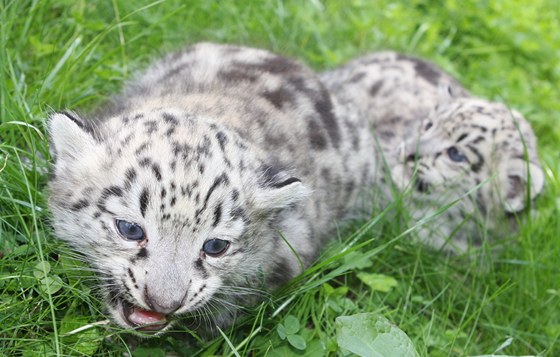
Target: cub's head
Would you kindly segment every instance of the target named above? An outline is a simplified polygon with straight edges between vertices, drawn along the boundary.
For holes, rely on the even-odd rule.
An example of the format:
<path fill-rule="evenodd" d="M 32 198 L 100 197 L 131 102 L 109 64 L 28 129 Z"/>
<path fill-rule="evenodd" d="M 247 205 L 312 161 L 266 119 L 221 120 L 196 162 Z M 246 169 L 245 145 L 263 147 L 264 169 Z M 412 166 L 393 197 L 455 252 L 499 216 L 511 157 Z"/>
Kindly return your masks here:
<path fill-rule="evenodd" d="M 410 189 L 414 198 L 427 203 L 432 203 L 439 208 L 455 199 L 464 196 L 450 212 L 459 216 L 454 218 L 461 220 L 466 218 L 476 210 L 484 216 L 488 213 L 505 212 L 511 213 L 523 210 L 529 201 L 542 191 L 544 183 L 544 175 L 539 163 L 536 147 L 536 139 L 530 126 L 522 115 L 501 104 L 471 97 L 464 97 L 450 100 L 438 106 L 429 117 L 424 120 L 418 137 L 408 139 L 400 150 L 400 159 L 398 164 L 392 168 L 392 177 L 400 189 Z"/>
<path fill-rule="evenodd" d="M 66 241 L 96 269 L 108 308 L 114 320 L 122 326 L 148 331 L 160 331 L 166 328 L 176 315 L 210 310 L 221 307 L 230 308 L 248 292 L 243 286 L 262 286 L 278 234 L 271 223 L 278 214 L 305 198 L 307 191 L 299 180 L 256 157 L 249 145 L 233 132 L 213 123 L 176 110 L 152 110 L 111 118 L 103 122 L 87 121 L 70 112 L 54 114 L 48 121 L 52 155 L 54 159 L 49 201 L 56 236 Z"/>

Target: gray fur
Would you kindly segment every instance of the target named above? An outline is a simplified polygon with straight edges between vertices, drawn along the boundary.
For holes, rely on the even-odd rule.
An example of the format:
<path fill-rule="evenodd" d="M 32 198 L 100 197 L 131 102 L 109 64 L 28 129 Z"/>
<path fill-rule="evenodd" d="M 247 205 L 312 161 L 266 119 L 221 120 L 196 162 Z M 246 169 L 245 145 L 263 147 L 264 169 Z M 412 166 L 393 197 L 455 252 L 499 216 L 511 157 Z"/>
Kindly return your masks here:
<path fill-rule="evenodd" d="M 410 138 L 422 138 L 422 118 L 434 118 L 434 128 L 443 128 L 455 105 L 470 96 L 450 77 L 431 64 L 389 53 L 363 58 L 319 77 L 301 63 L 262 50 L 233 46 L 202 43 L 170 55 L 152 65 L 108 105 L 86 120 L 69 111 L 53 115 L 48 122 L 54 164 L 49 203 L 56 235 L 78 250 L 99 272 L 109 311 L 116 322 L 125 327 L 140 327 L 130 321 L 130 311 L 157 311 L 168 319 L 202 312 L 212 315 L 212 323 L 222 327 L 231 323 L 239 306 L 255 300 L 258 291 L 277 288 L 309 266 L 326 243 L 335 223 L 354 213 L 354 207 L 369 207 L 371 186 L 388 187 L 379 162 L 386 156 L 393 175 L 393 167 L 404 167 L 400 153 L 389 148 L 411 149 Z M 119 220 L 139 224 L 145 235 L 138 241 L 127 239 L 117 230 Z M 436 88 L 443 83 L 461 95 L 433 112 L 438 100 Z M 224 252 L 211 257 L 202 250 L 206 242 L 215 238 L 229 242 Z M 485 161 L 466 170 L 478 171 L 477 178 L 488 174 L 493 151 L 480 151 Z M 530 160 L 534 161 L 534 142 L 530 128 L 525 128 Z M 499 130 L 511 131 L 504 106 Z M 431 195 L 413 195 L 429 207 Z M 481 197 L 484 203 L 495 198 L 490 193 Z M 168 323 L 154 327 L 158 331 L 168 327 Z M 484 101 L 483 108 L 495 107 Z M 373 130 L 382 146 L 378 148 Z M 490 109 L 490 118 L 499 113 Z M 505 146 L 508 140 L 494 141 Z M 517 140 L 513 144 L 519 156 Z M 451 230 L 456 221 L 447 224 Z"/>

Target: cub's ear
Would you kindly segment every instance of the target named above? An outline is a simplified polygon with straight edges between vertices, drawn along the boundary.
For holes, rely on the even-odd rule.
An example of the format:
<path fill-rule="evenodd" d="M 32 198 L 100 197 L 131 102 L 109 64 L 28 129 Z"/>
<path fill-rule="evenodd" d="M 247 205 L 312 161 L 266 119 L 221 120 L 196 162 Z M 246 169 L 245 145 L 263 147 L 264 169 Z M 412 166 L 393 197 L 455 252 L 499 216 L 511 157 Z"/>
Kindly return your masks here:
<path fill-rule="evenodd" d="M 288 174 L 286 171 L 279 170 L 271 166 L 262 166 L 262 175 L 259 179 L 258 187 L 255 191 L 253 198 L 253 204 L 257 210 L 267 211 L 285 208 L 302 201 L 308 197 L 310 193 L 309 189 L 302 184 L 301 180 Z"/>
<path fill-rule="evenodd" d="M 522 211 L 526 206 L 527 199 L 532 200 L 543 191 L 544 183 L 544 174 L 540 166 L 532 162 L 528 162 L 522 159 L 513 159 L 508 162 L 505 169 L 505 173 L 502 177 L 501 184 L 502 197 L 505 211 L 510 213 Z M 527 192 L 528 188 L 531 196 L 527 198 Z"/>
<path fill-rule="evenodd" d="M 89 152 L 95 148 L 97 144 L 94 128 L 91 124 L 82 120 L 77 114 L 67 111 L 59 113 L 55 113 L 48 119 L 47 126 L 50 142 L 50 147 L 51 155 L 56 161 L 63 160 L 74 160 L 82 156 L 84 152 Z"/>

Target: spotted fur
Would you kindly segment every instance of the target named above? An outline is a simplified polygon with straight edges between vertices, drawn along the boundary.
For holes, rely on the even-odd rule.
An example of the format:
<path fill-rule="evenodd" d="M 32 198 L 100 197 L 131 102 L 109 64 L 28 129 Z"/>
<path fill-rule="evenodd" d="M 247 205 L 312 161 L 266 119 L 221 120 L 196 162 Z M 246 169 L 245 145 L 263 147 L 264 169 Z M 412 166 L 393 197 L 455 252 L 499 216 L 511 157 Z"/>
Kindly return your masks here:
<path fill-rule="evenodd" d="M 326 243 L 334 223 L 354 213 L 354 207 L 368 207 L 372 185 L 387 187 L 381 168 L 384 156 L 399 188 L 418 187 L 413 197 L 429 208 L 438 187 L 459 181 L 455 195 L 466 192 L 494 171 L 506 182 L 504 197 L 511 211 L 518 211 L 524 202 L 525 167 L 518 132 L 511 127 L 515 117 L 525 138 L 529 160 L 537 166 L 532 133 L 521 116 L 499 105 L 471 98 L 454 80 L 426 62 L 398 57 L 391 63 L 380 63 L 375 54 L 319 76 L 300 63 L 262 50 L 234 46 L 202 43 L 170 55 L 154 63 L 110 103 L 88 118 L 69 111 L 52 115 L 48 122 L 53 160 L 49 202 L 55 233 L 82 254 L 98 272 L 108 309 L 115 322 L 124 327 L 160 332 L 180 317 L 205 315 L 210 328 L 229 325 L 242 305 L 253 302 L 262 291 L 279 287 L 312 263 Z M 428 170 L 431 175 L 447 174 L 450 164 L 440 160 L 448 144 L 468 147 L 469 165 L 456 169 L 465 176 L 451 175 L 459 180 L 418 175 L 422 180 L 411 180 L 411 161 L 402 161 L 400 157 L 419 157 L 415 165 L 438 168 Z M 445 83 L 461 96 L 441 104 L 435 88 Z M 486 204 L 495 192 L 479 190 L 481 202 Z M 509 159 L 517 159 L 518 166 L 509 165 Z M 510 167 L 518 168 L 514 174 L 507 173 Z M 449 221 L 446 226 L 453 228 L 457 221 Z"/>
<path fill-rule="evenodd" d="M 109 310 L 115 321 L 124 327 L 136 327 L 130 320 L 131 311 L 154 311 L 172 317 L 204 311 L 213 315 L 213 323 L 226 326 L 237 312 L 236 305 L 250 301 L 256 290 L 276 288 L 298 274 L 314 260 L 325 243 L 333 221 L 344 217 L 364 194 L 363 189 L 372 181 L 374 145 L 366 124 L 356 114 L 340 115 L 341 107 L 325 88 L 314 73 L 298 62 L 261 50 L 232 46 L 202 43 L 168 56 L 151 66 L 107 107 L 87 119 L 69 111 L 51 116 L 48 124 L 55 161 L 50 187 L 50 205 L 56 234 L 86 256 L 103 277 L 102 282 Z M 138 224 L 146 234 L 143 240 L 135 241 L 125 239 L 116 226 L 119 220 Z M 225 253 L 215 257 L 204 253 L 203 244 L 216 237 L 229 243 Z"/>
<path fill-rule="evenodd" d="M 399 192 L 410 191 L 404 198 L 406 207 L 410 212 L 414 224 L 438 214 L 446 205 L 454 204 L 437 218 L 426 224 L 422 224 L 419 230 L 420 237 L 437 247 L 445 246 L 453 250 L 465 250 L 470 242 L 480 243 L 481 227 L 491 227 L 503 214 L 519 212 L 526 207 L 528 188 L 531 200 L 543 190 L 544 177 L 537 155 L 535 136 L 530 126 L 521 114 L 501 104 L 474 97 L 453 78 L 435 65 L 417 58 L 391 52 L 379 52 L 356 59 L 334 70 L 322 74 L 321 79 L 328 89 L 348 108 L 368 120 L 378 143 L 377 160 L 386 162 L 387 174 L 378 173 L 376 181 L 390 199 L 394 198 L 393 182 Z"/>

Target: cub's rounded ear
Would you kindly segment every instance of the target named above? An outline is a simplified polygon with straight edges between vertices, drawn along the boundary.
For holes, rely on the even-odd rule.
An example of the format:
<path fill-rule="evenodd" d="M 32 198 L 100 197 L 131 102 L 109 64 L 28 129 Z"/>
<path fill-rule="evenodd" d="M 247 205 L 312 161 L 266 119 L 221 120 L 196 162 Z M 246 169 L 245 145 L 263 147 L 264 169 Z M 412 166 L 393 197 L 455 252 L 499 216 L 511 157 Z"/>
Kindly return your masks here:
<path fill-rule="evenodd" d="M 85 152 L 92 150 L 97 144 L 95 131 L 91 123 L 85 121 L 73 112 L 66 111 L 64 112 L 56 113 L 49 117 L 47 124 L 47 128 L 49 136 L 51 156 L 57 161 L 63 159 L 72 160 L 81 156 Z"/>
<path fill-rule="evenodd" d="M 255 191 L 253 198 L 254 207 L 258 210 L 273 210 L 285 208 L 300 202 L 307 198 L 310 194 L 310 190 L 302 184 L 301 180 L 288 174 L 288 172 L 269 166 L 262 166 L 262 176 L 260 177 L 258 187 Z"/>
<path fill-rule="evenodd" d="M 527 200 L 532 200 L 541 193 L 544 187 L 544 175 L 543 171 L 539 165 L 532 162 L 528 162 L 522 159 L 514 159 L 509 162 L 501 181 L 501 187 L 504 206 L 505 211 L 512 213 L 522 211 L 526 206 Z M 527 195 L 528 191 L 530 195 Z"/>

